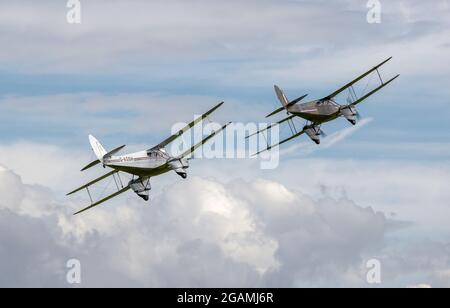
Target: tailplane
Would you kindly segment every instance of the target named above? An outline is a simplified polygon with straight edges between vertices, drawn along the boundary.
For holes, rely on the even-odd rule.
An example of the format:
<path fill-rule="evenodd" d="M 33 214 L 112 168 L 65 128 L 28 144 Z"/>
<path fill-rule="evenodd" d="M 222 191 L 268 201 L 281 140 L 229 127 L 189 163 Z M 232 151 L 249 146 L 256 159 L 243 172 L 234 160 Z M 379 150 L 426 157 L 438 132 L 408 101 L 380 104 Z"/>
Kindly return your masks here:
<path fill-rule="evenodd" d="M 304 99 L 307 95 L 304 95 L 290 102 L 284 93 L 282 89 L 281 89 L 276 85 L 274 86 L 276 94 L 278 98 L 281 103 L 282 107 L 274 111 L 265 117 L 267 118 L 279 113 L 285 110 L 289 113 L 289 108 L 295 105 Z"/>
<path fill-rule="evenodd" d="M 97 139 L 93 136 L 89 134 L 89 140 L 92 148 L 95 154 L 98 159 L 90 163 L 80 171 L 84 171 L 93 167 L 101 163 L 110 158 L 125 147 L 125 145 L 123 145 L 110 151 L 111 152 L 107 152 Z"/>

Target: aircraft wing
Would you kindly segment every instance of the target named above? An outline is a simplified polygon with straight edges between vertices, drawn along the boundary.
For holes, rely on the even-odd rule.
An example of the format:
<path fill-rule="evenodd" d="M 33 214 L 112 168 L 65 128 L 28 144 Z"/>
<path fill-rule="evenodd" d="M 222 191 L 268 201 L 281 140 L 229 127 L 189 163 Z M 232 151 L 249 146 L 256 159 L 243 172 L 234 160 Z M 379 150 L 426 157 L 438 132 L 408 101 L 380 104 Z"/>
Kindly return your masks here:
<path fill-rule="evenodd" d="M 231 124 L 231 122 L 230 122 L 226 124 L 221 128 L 216 131 L 215 131 L 210 135 L 197 144 L 193 146 L 188 150 L 179 156 L 179 158 L 183 158 L 191 154 L 196 151 L 196 150 L 218 134 L 224 130 L 227 126 Z"/>
<path fill-rule="evenodd" d="M 277 125 L 281 124 L 294 118 L 295 117 L 297 117 L 294 115 L 292 115 L 282 120 L 277 122 L 277 123 L 272 124 L 267 127 L 266 128 L 259 131 L 246 137 L 246 139 L 247 139 L 255 135 L 257 135 L 263 132 L 268 130 Z"/>
<path fill-rule="evenodd" d="M 386 86 L 399 77 L 401 75 L 398 75 L 388 81 L 384 83 L 372 91 L 368 93 L 351 104 L 349 104 L 355 106 L 374 94 L 379 91 Z"/>
<path fill-rule="evenodd" d="M 125 192 L 130 189 L 129 185 L 123 187 L 121 180 L 119 175 L 117 180 L 115 176 L 120 172 L 116 170 L 115 170 L 97 178 L 67 194 L 67 196 L 70 195 L 74 194 L 85 189 L 86 189 L 87 192 L 91 200 L 91 205 L 90 205 L 82 210 L 74 214 L 75 215 L 79 214 L 100 204 L 113 198 Z M 95 184 L 111 176 L 113 176 L 117 186 L 117 191 L 114 193 L 98 201 L 93 202 L 92 197 L 89 188 Z"/>
<path fill-rule="evenodd" d="M 213 108 L 201 116 L 190 123 L 185 127 L 156 146 L 148 150 L 149 151 L 147 152 L 166 147 L 167 145 L 171 143 L 182 135 L 187 131 L 193 127 L 211 114 L 224 104 L 224 102 L 221 102 Z"/>
<path fill-rule="evenodd" d="M 99 182 L 106 178 L 115 174 L 119 172 L 116 170 L 114 170 L 84 185 L 67 194 L 67 196 L 74 194 L 84 189 L 88 188 L 94 184 L 98 183 Z"/>
<path fill-rule="evenodd" d="M 125 192 L 129 190 L 131 187 L 128 185 L 120 190 L 102 199 L 101 200 L 91 204 L 91 205 L 73 214 L 76 215 L 77 215 L 86 211 L 103 203 Z"/>
<path fill-rule="evenodd" d="M 272 145 L 265 149 L 253 155 L 254 156 L 256 156 L 266 151 L 268 151 L 274 148 L 292 140 L 298 137 L 299 137 L 305 133 L 305 130 L 302 130 L 302 131 L 278 143 L 279 144 Z"/>
<path fill-rule="evenodd" d="M 363 74 L 354 80 L 347 84 L 343 87 L 324 98 L 323 97 L 324 100 L 333 98 L 339 94 L 355 84 L 373 72 L 377 70 L 382 66 L 392 59 L 392 57 L 389 58 L 373 68 L 367 72 Z"/>

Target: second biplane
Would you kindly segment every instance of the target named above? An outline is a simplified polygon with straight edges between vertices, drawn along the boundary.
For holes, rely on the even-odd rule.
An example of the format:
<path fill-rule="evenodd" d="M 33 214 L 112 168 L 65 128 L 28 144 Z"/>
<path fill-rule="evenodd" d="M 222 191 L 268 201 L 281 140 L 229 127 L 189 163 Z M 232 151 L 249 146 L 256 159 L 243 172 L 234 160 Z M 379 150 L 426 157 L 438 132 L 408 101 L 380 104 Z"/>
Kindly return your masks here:
<path fill-rule="evenodd" d="M 356 106 L 389 84 L 401 75 L 398 75 L 389 80 L 384 82 L 378 69 L 393 58 L 391 57 L 370 70 L 331 94 L 321 99 L 299 104 L 307 95 L 304 95 L 292 101 L 289 100 L 281 89 L 275 85 L 275 91 L 278 98 L 281 103 L 282 107 L 269 114 L 268 118 L 283 111 L 287 111 L 288 117 L 276 123 L 270 125 L 266 128 L 246 137 L 249 138 L 255 135 L 263 133 L 275 126 L 287 122 L 291 128 L 292 136 L 276 144 L 268 146 L 267 148 L 255 154 L 256 155 L 274 148 L 304 134 L 310 137 L 316 144 L 320 144 L 320 137 L 324 135 L 321 126 L 325 123 L 343 117 L 349 121 L 352 125 L 356 125 L 359 115 Z M 377 87 L 361 97 L 357 97 L 354 85 L 376 71 L 381 84 Z M 349 90 L 349 96 L 345 105 L 338 104 L 335 100 L 336 96 L 345 91 Z M 297 130 L 293 121 L 295 117 L 307 120 L 301 131 Z"/>

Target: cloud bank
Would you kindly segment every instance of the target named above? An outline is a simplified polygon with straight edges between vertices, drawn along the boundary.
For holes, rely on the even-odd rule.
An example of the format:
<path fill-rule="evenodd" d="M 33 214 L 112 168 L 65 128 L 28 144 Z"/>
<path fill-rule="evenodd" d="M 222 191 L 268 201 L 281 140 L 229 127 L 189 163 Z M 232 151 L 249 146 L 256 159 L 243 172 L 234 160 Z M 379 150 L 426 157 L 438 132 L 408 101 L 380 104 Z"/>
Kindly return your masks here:
<path fill-rule="evenodd" d="M 69 287 L 65 280 L 66 262 L 75 257 L 82 263 L 82 286 L 214 287 L 252 287 L 369 286 L 365 280 L 367 259 L 379 258 L 383 265 L 383 286 L 407 286 L 425 284 L 446 287 L 449 265 L 448 243 L 423 239 L 412 241 L 400 239 L 403 231 L 412 228 L 395 217 L 357 204 L 344 194 L 334 196 L 325 190 L 313 198 L 301 190 L 289 188 L 276 180 L 264 180 L 255 175 L 250 181 L 232 175 L 219 181 L 206 175 L 200 167 L 188 181 L 178 180 L 153 191 L 150 205 L 143 204 L 131 193 L 76 218 L 70 215 L 85 204 L 85 200 L 63 198 L 57 191 L 66 187 L 55 185 L 55 191 L 40 185 L 25 184 L 20 176 L 3 166 L 0 170 L 0 225 L 2 229 L 0 234 L 1 286 L 54 286 Z"/>

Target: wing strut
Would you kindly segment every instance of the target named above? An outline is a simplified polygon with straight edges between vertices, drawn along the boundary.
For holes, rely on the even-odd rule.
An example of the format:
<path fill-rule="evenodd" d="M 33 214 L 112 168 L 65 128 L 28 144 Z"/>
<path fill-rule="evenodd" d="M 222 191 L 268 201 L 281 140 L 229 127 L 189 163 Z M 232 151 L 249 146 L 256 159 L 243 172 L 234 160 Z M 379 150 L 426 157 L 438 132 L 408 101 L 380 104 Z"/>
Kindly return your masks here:
<path fill-rule="evenodd" d="M 84 212 L 105 202 L 127 191 L 131 188 L 130 187 L 129 185 L 120 190 L 106 197 L 99 201 L 94 203 L 87 207 L 75 213 L 74 212 L 74 216 Z"/>
<path fill-rule="evenodd" d="M 270 150 L 274 148 L 292 140 L 298 137 L 299 137 L 305 133 L 305 130 L 302 130 L 302 131 L 282 141 L 277 144 L 269 146 L 265 149 L 261 151 L 260 151 L 253 155 L 254 156 L 256 156 L 262 153 Z"/>
<path fill-rule="evenodd" d="M 246 137 L 247 139 L 255 135 L 257 135 L 263 132 L 268 130 L 277 125 L 284 123 L 284 122 L 292 120 L 295 116 L 296 115 L 294 115 L 289 116 L 289 117 L 277 122 L 277 123 L 272 124 L 265 128 L 257 132 Z"/>
<path fill-rule="evenodd" d="M 355 101 L 354 101 L 351 105 L 355 106 L 365 100 L 369 97 L 376 93 L 399 77 L 401 75 L 398 75 L 396 76 L 385 83 L 381 83 L 383 84 L 381 85 L 367 94 Z"/>
<path fill-rule="evenodd" d="M 212 138 L 224 130 L 227 126 L 231 124 L 231 122 L 230 122 L 226 124 L 221 128 L 216 131 L 215 131 L 210 135 L 197 144 L 193 146 L 188 150 L 186 151 L 181 155 L 177 158 L 183 158 L 191 154 L 196 151 L 196 150 L 207 142 Z"/>
<path fill-rule="evenodd" d="M 224 104 L 224 102 L 221 102 L 213 108 L 187 125 L 187 126 L 182 129 L 175 134 L 171 136 L 156 146 L 148 150 L 148 152 L 166 147 L 167 145 L 171 143 L 182 135 L 197 124 L 201 122 L 202 121 Z"/>
<path fill-rule="evenodd" d="M 82 186 L 71 192 L 66 195 L 68 196 L 74 194 L 97 183 L 110 176 L 113 175 L 119 171 L 114 170 L 92 181 L 87 184 Z"/>
<path fill-rule="evenodd" d="M 73 215 L 79 214 L 98 205 L 115 197 L 125 192 L 130 189 L 130 184 L 124 187 L 118 170 L 114 170 L 88 183 L 88 184 L 84 185 L 69 193 L 66 195 L 71 195 L 76 193 L 82 190 L 86 189 L 88 195 L 91 203 L 91 205 L 80 211 L 79 211 Z M 118 191 L 96 202 L 93 201 L 92 195 L 89 188 L 93 185 L 109 177 L 112 176 L 116 185 L 117 190 Z M 117 179 L 116 177 L 117 174 Z"/>
<path fill-rule="evenodd" d="M 348 88 L 352 86 L 370 74 L 375 71 L 378 71 L 378 69 L 392 59 L 392 57 L 389 58 L 373 68 L 367 72 L 363 74 L 354 80 L 347 84 L 343 87 L 324 98 L 322 100 L 332 99 L 333 98 Z"/>

